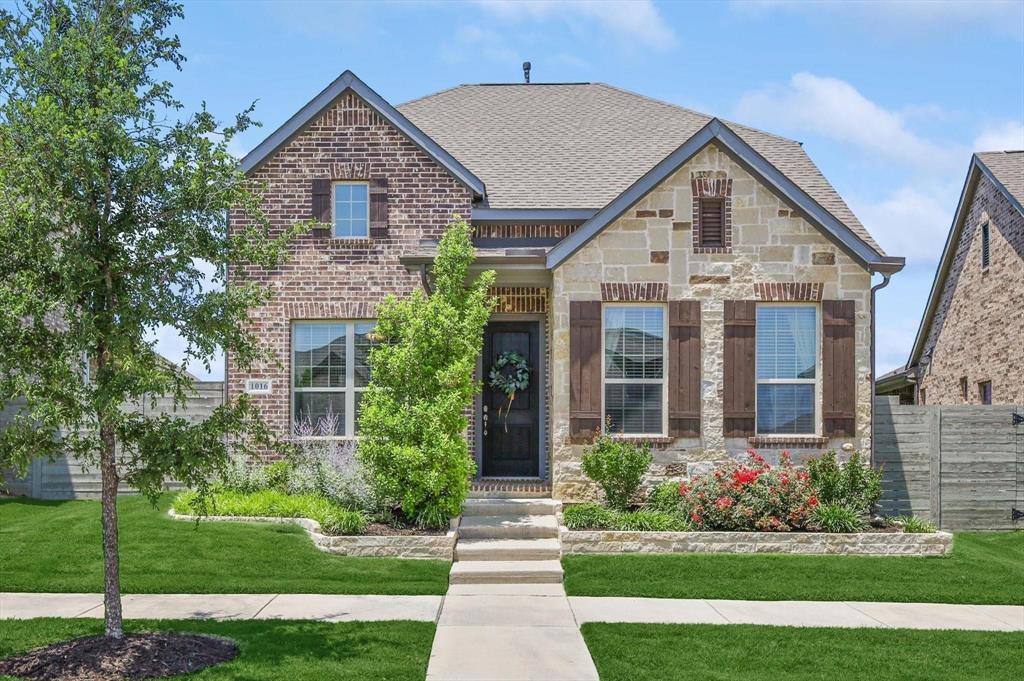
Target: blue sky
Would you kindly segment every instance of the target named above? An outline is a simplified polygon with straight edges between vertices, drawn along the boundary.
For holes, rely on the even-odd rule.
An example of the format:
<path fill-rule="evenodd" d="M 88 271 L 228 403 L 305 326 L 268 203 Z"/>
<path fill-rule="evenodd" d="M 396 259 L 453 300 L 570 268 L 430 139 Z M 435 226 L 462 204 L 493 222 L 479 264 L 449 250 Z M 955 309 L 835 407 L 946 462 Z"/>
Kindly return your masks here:
<path fill-rule="evenodd" d="M 265 126 L 238 139 L 237 153 L 248 151 L 345 69 L 351 69 L 393 104 L 463 83 L 521 81 L 521 62 L 532 61 L 534 82 L 599 81 L 798 139 L 889 254 L 907 256 L 908 266 L 879 297 L 878 372 L 903 365 L 916 331 L 973 150 L 1024 148 L 1024 1 L 817 3 L 779 0 L 760 2 L 486 2 L 346 3 L 324 2 L 186 2 L 185 19 L 176 26 L 188 62 L 175 78 L 177 95 L 192 109 L 203 101 L 225 121 L 256 99 L 256 116 Z M 172 359 L 181 359 L 180 342 L 167 332 L 159 335 L 157 348 Z M 221 377 L 219 361 L 210 370 L 191 365 L 198 376 Z"/>

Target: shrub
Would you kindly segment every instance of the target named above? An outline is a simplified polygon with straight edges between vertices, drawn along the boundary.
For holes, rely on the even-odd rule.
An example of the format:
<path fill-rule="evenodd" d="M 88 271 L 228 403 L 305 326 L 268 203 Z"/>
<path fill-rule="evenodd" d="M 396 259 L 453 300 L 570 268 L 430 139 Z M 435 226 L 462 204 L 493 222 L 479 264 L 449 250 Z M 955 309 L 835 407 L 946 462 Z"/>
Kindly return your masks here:
<path fill-rule="evenodd" d="M 811 483 L 821 504 L 840 504 L 852 507 L 862 515 L 870 515 L 881 495 L 881 472 L 870 467 L 859 452 L 853 452 L 845 464 L 838 463 L 835 450 L 830 450 L 821 456 L 808 462 L 807 467 Z"/>
<path fill-rule="evenodd" d="M 254 462 L 243 456 L 237 455 L 232 455 L 218 482 L 220 487 L 224 489 L 241 492 L 253 492 L 268 488 L 268 484 L 265 467 Z"/>
<path fill-rule="evenodd" d="M 307 418 L 297 420 L 294 425 L 295 440 L 292 458 L 293 470 L 289 480 L 289 491 L 294 494 L 315 493 L 333 501 L 350 510 L 375 510 L 384 504 L 373 495 L 366 471 L 356 456 L 357 444 L 355 440 L 343 440 L 331 437 L 336 431 L 335 422 L 338 417 L 328 410 L 327 414 L 315 424 Z"/>
<path fill-rule="evenodd" d="M 360 512 L 354 511 L 337 509 L 327 513 L 318 521 L 324 533 L 330 535 L 356 535 L 361 534 L 365 531 L 367 524 L 367 517 Z"/>
<path fill-rule="evenodd" d="M 597 503 L 586 503 L 567 507 L 563 510 L 563 522 L 566 527 L 573 530 L 580 529 L 607 529 L 611 527 L 615 513 Z"/>
<path fill-rule="evenodd" d="M 894 519 L 896 523 L 902 526 L 903 531 L 907 533 L 932 533 L 936 531 L 936 527 L 931 523 L 923 519 L 912 516 L 900 516 Z"/>
<path fill-rule="evenodd" d="M 172 505 L 175 511 L 180 514 L 210 515 L 249 517 L 309 518 L 317 521 L 326 534 L 358 534 L 364 531 L 367 523 L 365 516 L 361 512 L 347 510 L 327 499 L 316 495 L 292 495 L 276 490 L 265 490 L 249 493 L 245 493 L 222 489 L 204 497 L 190 491 L 178 494 Z"/>
<path fill-rule="evenodd" d="M 267 483 L 267 488 L 285 493 L 289 492 L 289 480 L 291 476 L 292 468 L 291 463 L 286 460 L 278 460 L 269 465 L 264 469 L 264 473 Z"/>
<path fill-rule="evenodd" d="M 865 525 L 864 518 L 857 508 L 841 503 L 821 503 L 813 510 L 813 522 L 825 532 L 842 533 L 858 532 L 863 529 Z"/>
<path fill-rule="evenodd" d="M 483 331 L 494 304 L 488 290 L 495 280 L 493 271 L 484 272 L 466 286 L 470 265 L 475 256 L 471 241 L 471 226 L 457 218 L 442 236 L 433 268 L 433 293 L 427 297 L 417 290 L 401 301 L 390 294 L 379 307 L 376 333 L 380 342 L 370 350 L 371 379 L 361 401 L 359 459 L 366 467 L 378 496 L 398 502 L 404 514 L 425 527 L 443 527 L 461 510 L 475 466 L 463 434 L 468 425 L 467 412 L 481 386 L 474 376 L 477 360 L 482 349 Z"/>
<path fill-rule="evenodd" d="M 665 481 L 657 485 L 651 493 L 648 499 L 649 506 L 654 510 L 666 513 L 678 513 L 680 504 L 679 481 Z"/>
<path fill-rule="evenodd" d="M 640 486 L 644 474 L 652 461 L 650 450 L 646 442 L 638 444 L 633 442 L 613 438 L 607 435 L 600 435 L 582 456 L 582 469 L 585 475 L 602 487 L 606 501 L 611 508 L 622 511 L 626 510 Z"/>
<path fill-rule="evenodd" d="M 683 516 L 673 513 L 667 513 L 651 510 L 635 510 L 637 511 L 616 512 L 612 522 L 612 529 L 626 531 L 685 531 L 692 527 Z"/>
<path fill-rule="evenodd" d="M 679 483 L 680 510 L 699 530 L 786 531 L 805 527 L 818 501 L 809 482 L 808 473 L 793 466 L 788 452 L 783 452 L 780 465 L 774 468 L 753 450 L 748 450 L 746 462 L 732 461 L 722 464 L 707 474 L 695 477 L 688 483 Z"/>

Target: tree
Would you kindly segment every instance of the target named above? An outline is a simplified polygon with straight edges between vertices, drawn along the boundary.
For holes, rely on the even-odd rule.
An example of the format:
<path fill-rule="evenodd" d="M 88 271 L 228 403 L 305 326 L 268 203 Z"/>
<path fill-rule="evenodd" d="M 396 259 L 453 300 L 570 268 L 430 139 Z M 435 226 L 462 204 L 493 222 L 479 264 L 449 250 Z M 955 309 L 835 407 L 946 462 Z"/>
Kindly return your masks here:
<path fill-rule="evenodd" d="M 227 464 L 229 435 L 234 447 L 271 446 L 272 436 L 246 398 L 222 405 L 203 423 L 191 424 L 176 415 L 147 416 L 134 406 L 153 395 L 171 395 L 181 405 L 193 391 L 192 378 L 158 358 L 148 337 L 163 324 L 174 328 L 186 342 L 186 358 L 210 364 L 220 346 L 245 366 L 267 354 L 245 327 L 248 309 L 265 301 L 269 292 L 245 278 L 224 288 L 228 262 L 274 268 L 283 259 L 288 239 L 308 226 L 299 224 L 272 238 L 257 195 L 226 148 L 233 137 L 251 125 L 251 106 L 222 128 L 204 105 L 196 114 L 184 115 L 170 83 L 157 76 L 169 67 L 180 70 L 183 60 L 177 36 L 167 34 L 170 22 L 183 17 L 181 6 L 164 0 L 48 0 L 23 4 L 16 14 L 0 10 L 0 256 L 0 405 L 24 397 L 24 405 L 0 435 L 0 466 L 11 465 L 23 475 L 32 457 L 68 454 L 99 468 L 101 474 L 106 635 L 122 638 L 116 495 L 121 480 L 155 500 L 168 476 L 204 491 L 209 475 Z M 246 227 L 228 231 L 226 215 L 232 205 L 247 212 Z"/>
<path fill-rule="evenodd" d="M 433 268 L 433 292 L 428 296 L 417 290 L 403 300 L 390 295 L 379 308 L 375 334 L 381 342 L 370 351 L 371 379 L 361 401 L 359 455 L 381 496 L 399 502 L 405 515 L 428 527 L 441 527 L 460 512 L 475 467 L 464 435 L 469 421 L 465 415 L 481 385 L 473 376 L 482 347 L 483 331 L 495 303 L 488 292 L 495 279 L 493 270 L 484 272 L 467 285 L 469 267 L 476 255 L 470 241 L 471 228 L 463 219 L 456 219 L 443 234 Z"/>

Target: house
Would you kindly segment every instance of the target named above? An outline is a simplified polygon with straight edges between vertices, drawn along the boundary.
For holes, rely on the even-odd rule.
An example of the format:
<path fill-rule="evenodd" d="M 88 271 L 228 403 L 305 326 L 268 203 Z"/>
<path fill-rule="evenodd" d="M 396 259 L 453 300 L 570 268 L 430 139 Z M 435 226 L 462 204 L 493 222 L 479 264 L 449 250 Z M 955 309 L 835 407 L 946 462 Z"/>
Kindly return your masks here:
<path fill-rule="evenodd" d="M 1000 151 L 974 154 L 908 363 L 878 380 L 879 394 L 901 394 L 905 402 L 909 392 L 917 404 L 1024 404 L 1024 303 L 1024 151 Z"/>
<path fill-rule="evenodd" d="M 495 269 L 498 307 L 486 331 L 480 376 L 505 352 L 520 352 L 531 371 L 530 387 L 518 393 L 509 413 L 496 413 L 507 401 L 486 386 L 472 414 L 469 434 L 480 477 L 528 481 L 562 499 L 584 498 L 591 490 L 579 467 L 584 445 L 603 424 L 620 437 L 647 439 L 655 447 L 653 477 L 677 477 L 707 469 L 711 463 L 755 446 L 770 457 L 785 449 L 804 454 L 849 442 L 868 451 L 871 439 L 873 273 L 887 278 L 902 268 L 904 259 L 887 256 L 796 142 L 599 83 L 463 85 L 393 107 L 351 72 L 345 72 L 242 160 L 241 168 L 264 186 L 265 207 L 277 228 L 312 216 L 323 225 L 292 245 L 292 260 L 277 270 L 250 273 L 275 288 L 275 299 L 252 313 L 252 323 L 279 360 L 242 372 L 228 355 L 226 375 L 229 396 L 249 390 L 274 429 L 287 434 L 297 419 L 317 419 L 329 410 L 339 415 L 337 436 L 354 437 L 376 304 L 388 293 L 403 294 L 427 284 L 438 238 L 454 214 L 467 217 L 475 227 L 478 269 Z M 233 226 L 245 219 L 241 212 L 231 213 Z"/>

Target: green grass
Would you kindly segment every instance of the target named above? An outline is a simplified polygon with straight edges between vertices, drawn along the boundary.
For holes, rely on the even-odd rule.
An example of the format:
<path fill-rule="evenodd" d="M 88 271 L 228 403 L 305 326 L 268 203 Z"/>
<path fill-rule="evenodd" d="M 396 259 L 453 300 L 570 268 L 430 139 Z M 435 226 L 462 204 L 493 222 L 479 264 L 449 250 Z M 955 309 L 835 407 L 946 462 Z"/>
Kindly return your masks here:
<path fill-rule="evenodd" d="M 173 630 L 212 634 L 231 638 L 239 644 L 240 654 L 234 660 L 196 673 L 173 677 L 177 679 L 214 680 L 280 680 L 297 681 L 327 679 L 334 681 L 363 681 L 370 679 L 393 681 L 420 681 L 424 679 L 435 627 L 433 623 L 403 621 L 335 623 L 278 620 L 268 621 L 140 621 L 126 621 L 126 630 Z M 37 619 L 5 622 L 0 629 L 0 658 L 54 642 L 103 632 L 101 620 Z"/>
<path fill-rule="evenodd" d="M 1004 604 L 1024 604 L 1024 532 L 960 533 L 955 536 L 953 556 L 938 558 L 904 557 L 684 554 L 608 555 L 570 555 L 563 557 L 566 591 L 573 596 L 614 596 L 772 600 L 841 600 Z"/>
<path fill-rule="evenodd" d="M 881 679 L 969 681 L 1012 681 L 1024 676 L 1024 634 L 995 632 L 772 627 L 747 625 L 666 625 L 586 623 L 581 628 L 602 681 L 760 681 L 767 678 L 783 681 L 877 681 Z"/>
<path fill-rule="evenodd" d="M 127 593 L 250 593 L 445 594 L 450 563 L 438 560 L 411 560 L 338 556 L 319 551 L 300 527 L 282 524 L 219 522 L 194 523 L 170 519 L 166 513 L 170 500 L 166 497 L 156 510 L 140 497 L 122 497 L 119 502 L 122 588 Z M 98 501 L 45 502 L 20 499 L 2 499 L 0 507 L 0 591 L 47 592 L 102 592 L 102 563 L 100 505 Z"/>
<path fill-rule="evenodd" d="M 308 518 L 318 522 L 323 533 L 331 535 L 358 535 L 365 531 L 367 520 L 363 513 L 345 509 L 335 502 L 313 494 L 289 494 L 275 490 L 262 490 L 254 492 L 241 492 L 230 490 L 223 490 L 213 493 L 206 501 L 207 515 L 255 517 L 292 518 Z M 176 513 L 183 515 L 202 515 L 201 499 L 197 492 L 188 491 L 177 494 L 172 503 L 172 507 Z"/>

